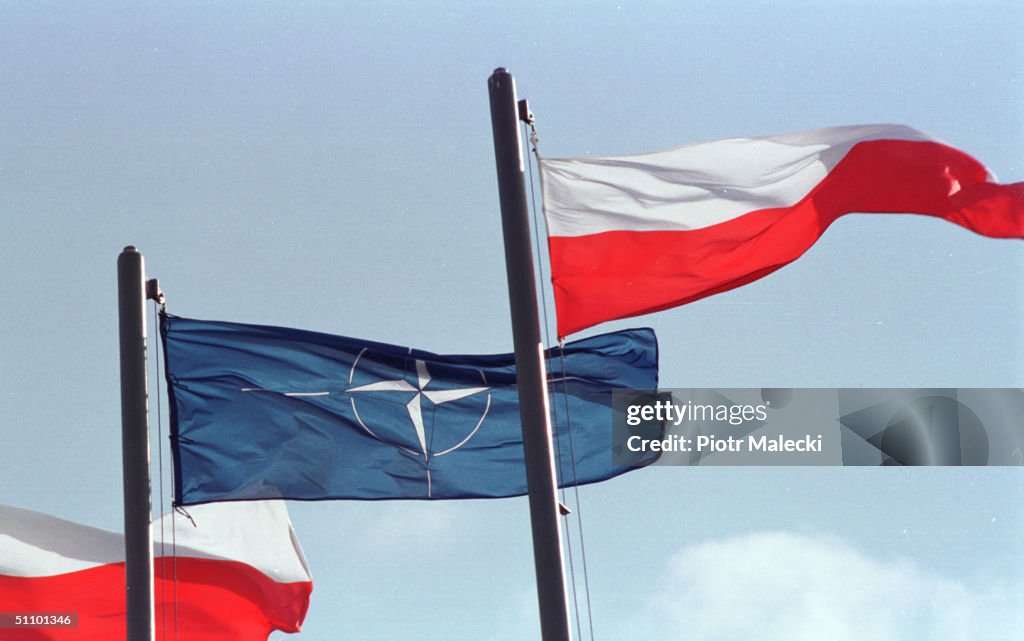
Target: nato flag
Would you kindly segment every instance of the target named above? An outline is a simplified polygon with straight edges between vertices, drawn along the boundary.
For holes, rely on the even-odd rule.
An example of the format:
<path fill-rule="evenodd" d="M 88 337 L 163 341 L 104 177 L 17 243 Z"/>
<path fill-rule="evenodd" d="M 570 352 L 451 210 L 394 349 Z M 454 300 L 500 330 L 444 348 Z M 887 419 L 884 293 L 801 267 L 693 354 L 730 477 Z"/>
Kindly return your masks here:
<path fill-rule="evenodd" d="M 189 319 L 164 314 L 161 326 L 169 391 L 176 502 L 185 505 L 216 501 L 277 498 L 308 500 L 339 499 L 436 499 L 509 497 L 527 493 L 513 355 L 444 356 L 402 347 L 294 329 Z M 557 466 L 561 486 L 599 482 L 635 468 L 612 466 L 612 388 L 657 388 L 657 348 L 653 330 L 635 329 L 586 338 L 546 352 Z M 652 456 L 634 461 L 637 466 L 653 462 Z"/>

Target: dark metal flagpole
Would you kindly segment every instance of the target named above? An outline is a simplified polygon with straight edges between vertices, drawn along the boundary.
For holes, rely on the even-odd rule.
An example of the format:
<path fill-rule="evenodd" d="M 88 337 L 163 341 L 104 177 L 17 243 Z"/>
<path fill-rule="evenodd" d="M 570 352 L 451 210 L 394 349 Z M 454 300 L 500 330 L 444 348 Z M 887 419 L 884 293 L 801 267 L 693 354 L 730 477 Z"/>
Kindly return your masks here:
<path fill-rule="evenodd" d="M 522 149 L 520 142 L 518 105 L 513 77 L 505 68 L 498 68 L 488 80 L 507 273 L 530 511 L 542 637 L 543 641 L 569 641 L 570 634 L 552 449 L 544 364 L 527 206 Z"/>
<path fill-rule="evenodd" d="M 152 537 L 150 527 L 152 513 L 146 359 L 145 293 L 146 287 L 143 257 L 134 246 L 127 246 L 118 258 L 119 317 L 123 478 L 126 577 L 127 641 L 152 641 L 154 637 L 153 559 Z"/>

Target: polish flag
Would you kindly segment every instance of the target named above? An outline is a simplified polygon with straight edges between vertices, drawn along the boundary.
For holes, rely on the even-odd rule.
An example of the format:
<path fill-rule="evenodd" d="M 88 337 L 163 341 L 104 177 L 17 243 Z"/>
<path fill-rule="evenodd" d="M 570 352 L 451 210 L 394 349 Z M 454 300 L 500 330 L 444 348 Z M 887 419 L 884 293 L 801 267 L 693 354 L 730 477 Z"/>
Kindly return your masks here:
<path fill-rule="evenodd" d="M 172 518 L 169 514 L 153 524 L 154 540 L 163 532 L 164 548 L 155 543 L 154 594 L 157 638 L 197 641 L 265 641 L 272 630 L 298 631 L 307 611 L 312 581 L 282 502 L 213 503 L 188 508 L 190 518 L 174 513 L 173 531 L 176 542 L 176 556 L 171 550 Z M 7 641 L 109 641 L 126 637 L 124 543 L 123 534 L 93 528 L 36 512 L 0 505 L 0 639 Z"/>
<path fill-rule="evenodd" d="M 564 336 L 605 321 L 639 315 L 687 303 L 746 284 L 777 270 L 802 255 L 838 217 L 848 213 L 912 213 L 942 218 L 989 237 L 1024 238 L 1024 183 L 999 185 L 985 167 L 970 156 L 914 129 L 893 124 L 834 128 L 772 137 L 727 139 L 641 155 L 540 160 L 559 336 Z"/>

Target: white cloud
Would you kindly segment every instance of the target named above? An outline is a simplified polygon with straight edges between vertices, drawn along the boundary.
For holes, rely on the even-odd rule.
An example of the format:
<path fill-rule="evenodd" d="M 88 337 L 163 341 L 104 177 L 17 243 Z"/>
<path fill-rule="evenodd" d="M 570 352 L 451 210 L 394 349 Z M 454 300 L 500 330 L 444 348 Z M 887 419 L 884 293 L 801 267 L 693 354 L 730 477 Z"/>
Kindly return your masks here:
<path fill-rule="evenodd" d="M 689 546 L 670 559 L 667 583 L 654 599 L 642 625 L 650 639 L 686 639 L 690 641 L 822 641 L 943 639 L 949 641 L 1017 638 L 1024 626 L 1024 587 L 987 586 L 976 592 L 961 583 L 924 571 L 909 561 L 874 558 L 836 538 L 780 532 L 765 532 Z"/>

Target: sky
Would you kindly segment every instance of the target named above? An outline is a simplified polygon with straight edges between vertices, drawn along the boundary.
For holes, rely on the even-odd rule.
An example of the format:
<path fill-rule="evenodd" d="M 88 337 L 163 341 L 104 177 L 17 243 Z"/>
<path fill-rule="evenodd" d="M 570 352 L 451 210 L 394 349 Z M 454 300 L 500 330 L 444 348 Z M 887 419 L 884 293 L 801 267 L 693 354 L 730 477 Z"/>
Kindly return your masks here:
<path fill-rule="evenodd" d="M 0 502 L 114 530 L 122 528 L 116 277 L 116 257 L 125 245 L 137 245 L 166 294 L 169 311 L 183 316 L 299 327 L 448 353 L 512 351 L 487 90 L 493 68 L 508 67 L 537 118 L 541 152 L 549 157 L 638 153 L 731 136 L 769 135 L 836 125 L 891 122 L 914 126 L 973 154 L 1005 182 L 1024 181 L 1024 7 L 1012 2 L 432 3 L 179 3 L 149 6 L 104 2 L 0 3 L 0 415 Z M 1020 468 L 660 467 L 636 471 L 568 497 L 582 522 L 591 617 L 580 625 L 585 637 L 631 640 L 1004 639 L 1024 623 L 1024 477 Z M 846 216 L 797 262 L 754 284 L 684 307 L 592 329 L 650 326 L 659 334 L 662 387 L 1024 387 L 1024 250 L 1018 241 L 988 240 L 945 222 L 912 216 Z M 490 501 L 288 504 L 316 585 L 301 640 L 491 640 L 539 638 L 527 504 L 522 498 Z M 166 386 L 150 376 L 154 464 L 167 449 Z M 580 600 L 584 599 L 579 527 L 573 519 L 572 554 Z M 154 469 L 155 502 L 169 503 L 166 467 Z"/>

